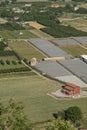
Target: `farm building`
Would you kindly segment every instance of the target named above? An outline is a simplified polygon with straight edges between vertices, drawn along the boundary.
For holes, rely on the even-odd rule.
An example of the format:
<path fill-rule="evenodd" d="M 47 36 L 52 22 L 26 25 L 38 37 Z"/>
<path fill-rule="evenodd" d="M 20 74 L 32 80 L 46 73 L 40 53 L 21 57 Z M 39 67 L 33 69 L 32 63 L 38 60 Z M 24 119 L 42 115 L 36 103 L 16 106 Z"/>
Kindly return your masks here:
<path fill-rule="evenodd" d="M 87 55 L 82 55 L 81 54 L 80 59 L 87 63 Z"/>
<path fill-rule="evenodd" d="M 62 88 L 61 92 L 67 95 L 73 95 L 71 96 L 78 95 L 80 94 L 80 87 L 74 84 L 68 83 L 66 83 L 66 86 L 62 87 Z"/>

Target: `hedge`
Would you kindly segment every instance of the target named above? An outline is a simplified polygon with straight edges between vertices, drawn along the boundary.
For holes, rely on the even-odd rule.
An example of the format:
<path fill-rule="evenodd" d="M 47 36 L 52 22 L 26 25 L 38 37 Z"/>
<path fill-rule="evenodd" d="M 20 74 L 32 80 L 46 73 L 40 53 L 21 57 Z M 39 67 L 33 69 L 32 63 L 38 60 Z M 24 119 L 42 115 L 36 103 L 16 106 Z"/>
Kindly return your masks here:
<path fill-rule="evenodd" d="M 20 68 L 8 69 L 0 70 L 0 73 L 6 73 L 17 72 L 30 71 L 31 71 L 31 69 L 26 67 L 22 67 Z"/>

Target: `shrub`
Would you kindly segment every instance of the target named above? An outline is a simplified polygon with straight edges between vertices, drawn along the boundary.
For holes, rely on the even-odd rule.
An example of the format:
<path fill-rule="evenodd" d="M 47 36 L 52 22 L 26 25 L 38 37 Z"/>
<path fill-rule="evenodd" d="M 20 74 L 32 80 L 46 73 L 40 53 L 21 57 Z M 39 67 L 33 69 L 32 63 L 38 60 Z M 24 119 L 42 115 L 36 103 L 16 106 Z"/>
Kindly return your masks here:
<path fill-rule="evenodd" d="M 19 59 L 18 64 L 22 64 L 22 63 Z"/>
<path fill-rule="evenodd" d="M 1 65 L 4 65 L 5 64 L 3 60 L 0 60 Z"/>
<path fill-rule="evenodd" d="M 17 62 L 13 60 L 12 63 L 12 64 L 16 65 L 17 63 Z"/>
<path fill-rule="evenodd" d="M 9 66 L 10 65 L 10 61 L 8 60 L 6 60 L 6 62 Z"/>

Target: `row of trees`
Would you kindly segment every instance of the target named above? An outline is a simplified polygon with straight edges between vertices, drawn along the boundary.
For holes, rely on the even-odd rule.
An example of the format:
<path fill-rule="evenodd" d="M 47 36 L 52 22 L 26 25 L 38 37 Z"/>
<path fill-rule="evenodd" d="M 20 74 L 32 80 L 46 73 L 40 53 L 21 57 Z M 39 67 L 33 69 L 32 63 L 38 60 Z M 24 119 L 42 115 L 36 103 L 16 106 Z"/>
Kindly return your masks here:
<path fill-rule="evenodd" d="M 0 56 L 16 56 L 20 61 L 21 58 L 15 51 L 11 50 L 10 51 L 8 50 L 2 51 L 1 49 L 0 54 Z"/>
<path fill-rule="evenodd" d="M 19 61 L 11 60 L 13 61 L 8 60 L 4 61 L 3 59 L 0 59 L 0 64 L 3 65 L 8 64 L 6 65 L 14 64 L 12 65 L 22 64 L 20 60 Z"/>
<path fill-rule="evenodd" d="M 52 25 L 53 27 L 43 28 L 43 29 L 40 29 L 45 32 L 55 37 L 59 37 L 60 38 L 60 37 L 70 37 L 70 36 L 87 36 L 87 33 L 80 30 L 76 30 L 76 29 L 70 26 L 63 26 L 63 25 L 58 25 L 56 26 L 54 24 Z M 54 26 L 53 25 L 54 25 Z"/>
<path fill-rule="evenodd" d="M 6 69 L 2 69 L 1 68 L 0 73 L 5 73 L 18 72 L 30 71 L 32 70 L 26 67 L 21 67 L 19 68 L 14 68 Z"/>
<path fill-rule="evenodd" d="M 24 30 L 25 28 L 19 24 L 15 22 L 8 22 L 4 24 L 0 24 L 0 28 L 1 32 L 3 30 L 11 30 L 9 31 L 18 30 Z"/>

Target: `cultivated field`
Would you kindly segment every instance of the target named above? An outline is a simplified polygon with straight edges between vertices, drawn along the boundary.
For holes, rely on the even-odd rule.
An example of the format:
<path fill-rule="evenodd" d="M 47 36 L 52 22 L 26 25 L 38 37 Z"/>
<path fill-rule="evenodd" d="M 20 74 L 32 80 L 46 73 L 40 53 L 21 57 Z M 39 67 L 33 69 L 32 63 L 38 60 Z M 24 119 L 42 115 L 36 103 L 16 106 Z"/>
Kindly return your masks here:
<path fill-rule="evenodd" d="M 40 30 L 32 29 L 34 30 L 29 30 L 30 32 L 34 34 L 38 37 L 43 38 L 49 38 L 47 39 L 54 38 L 52 36 L 48 34 L 43 32 Z"/>
<path fill-rule="evenodd" d="M 11 41 L 13 42 L 9 42 L 9 47 L 10 47 L 15 51 L 23 58 L 31 59 L 32 58 L 36 57 L 37 59 L 41 59 L 45 57 L 46 56 L 42 55 L 38 50 L 37 52 L 37 49 L 31 46 L 31 45 L 24 41 Z"/>
<path fill-rule="evenodd" d="M 87 3 L 85 2 L 86 3 L 80 2 L 79 5 L 79 7 L 84 8 L 86 8 L 87 10 Z"/>
<path fill-rule="evenodd" d="M 0 31 L 0 36 L 1 36 L 6 39 L 26 39 L 33 38 L 37 38 L 37 36 L 31 32 L 23 30 L 19 30 L 21 31 Z"/>
<path fill-rule="evenodd" d="M 32 122 L 39 122 L 54 118 L 53 117 L 53 113 L 55 113 L 61 110 L 63 110 L 70 106 L 74 106 L 75 105 L 80 107 L 83 113 L 87 114 L 87 108 L 86 101 L 87 103 L 87 98 L 79 99 L 60 99 L 56 100 L 56 99 L 47 95 L 47 93 L 49 93 L 53 91 L 55 91 L 60 88 L 61 84 L 55 81 L 48 80 L 44 78 L 37 76 L 16 76 L 18 77 L 2 78 L 0 80 L 0 96 L 4 102 L 10 99 L 11 98 L 18 100 L 23 101 L 23 102 L 25 106 L 25 111 L 26 113 L 29 117 Z"/>
<path fill-rule="evenodd" d="M 70 25 L 74 27 L 79 30 L 81 30 L 87 32 L 87 17 L 85 20 L 84 15 L 82 18 L 80 17 L 72 19 L 60 18 L 61 21 L 65 24 Z"/>
<path fill-rule="evenodd" d="M 29 25 L 37 29 L 45 28 L 45 26 L 43 26 L 43 25 L 36 22 L 29 22 Z"/>
<path fill-rule="evenodd" d="M 79 56 L 84 54 L 87 55 L 87 49 L 85 49 L 77 45 L 73 45 L 75 46 L 62 46 L 60 47 L 68 53 L 72 55 L 72 56 L 79 57 Z"/>

